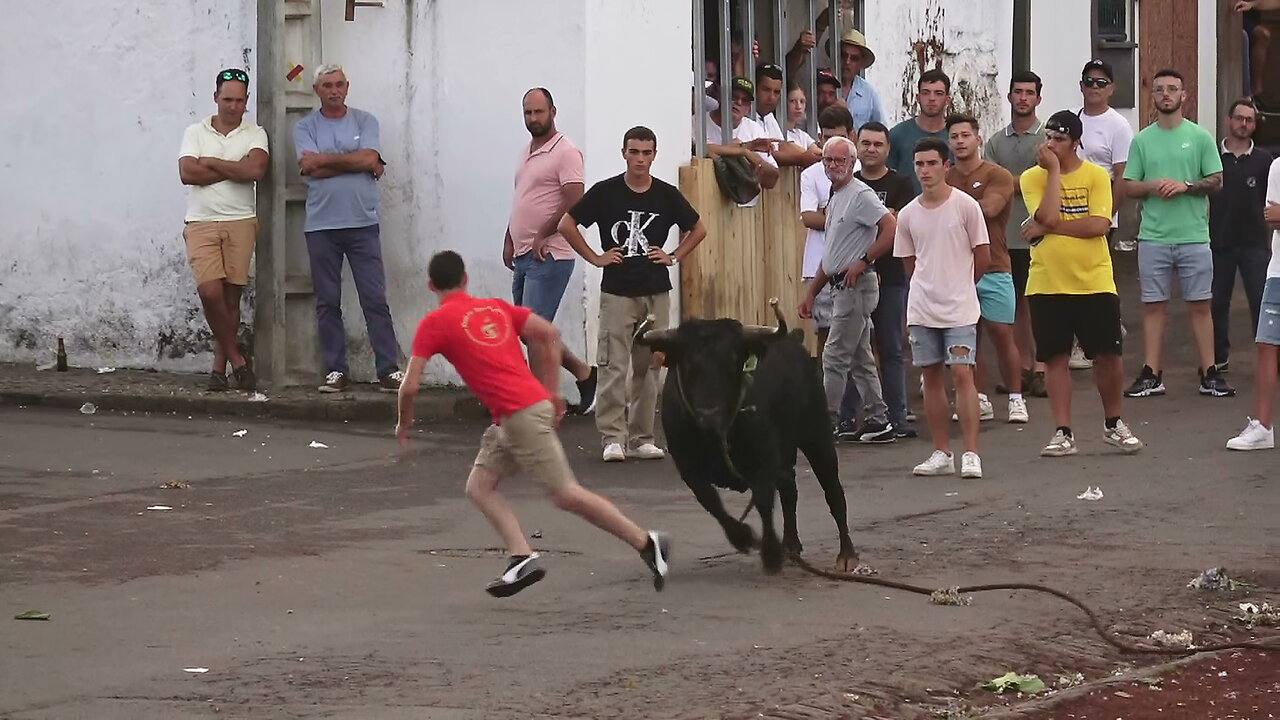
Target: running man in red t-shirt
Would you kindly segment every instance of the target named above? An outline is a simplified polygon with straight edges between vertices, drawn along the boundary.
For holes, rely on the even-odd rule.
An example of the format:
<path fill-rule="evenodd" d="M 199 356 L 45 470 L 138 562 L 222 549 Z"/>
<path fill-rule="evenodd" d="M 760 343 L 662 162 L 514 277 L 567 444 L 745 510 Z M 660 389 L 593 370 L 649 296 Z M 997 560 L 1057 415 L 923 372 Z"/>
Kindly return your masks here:
<path fill-rule="evenodd" d="M 579 516 L 630 544 L 639 552 L 653 574 L 655 590 L 662 590 L 668 571 L 669 541 L 665 533 L 643 530 L 606 499 L 577 484 L 555 429 L 566 409 L 557 387 L 561 348 L 559 333 L 555 326 L 525 308 L 497 299 L 471 297 L 466 291 L 468 279 L 461 256 L 447 250 L 432 257 L 428 270 L 430 289 L 436 294 L 441 306 L 421 319 L 414 340 L 411 358 L 399 391 L 399 414 L 396 436 L 403 447 L 413 420 L 413 404 L 425 364 L 434 354 L 442 354 L 490 411 L 494 422 L 485 432 L 465 492 L 501 536 L 511 556 L 506 570 L 485 589 L 495 597 L 507 597 L 538 581 L 545 575 L 511 507 L 496 488 L 501 479 L 521 468 L 547 487 L 555 506 Z M 519 340 L 525 341 L 543 377 L 535 377 L 524 357 Z"/>

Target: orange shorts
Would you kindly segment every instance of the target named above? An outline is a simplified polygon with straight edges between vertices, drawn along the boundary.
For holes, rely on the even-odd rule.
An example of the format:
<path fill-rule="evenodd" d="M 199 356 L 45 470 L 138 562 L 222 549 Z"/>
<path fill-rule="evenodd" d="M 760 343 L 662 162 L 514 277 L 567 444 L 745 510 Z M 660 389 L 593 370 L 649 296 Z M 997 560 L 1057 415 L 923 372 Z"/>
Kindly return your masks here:
<path fill-rule="evenodd" d="M 186 223 L 183 233 L 189 263 L 198 286 L 210 281 L 223 280 L 230 284 L 243 286 L 247 284 L 250 264 L 256 242 L 257 222 L 256 217 L 232 221 L 198 221 Z"/>

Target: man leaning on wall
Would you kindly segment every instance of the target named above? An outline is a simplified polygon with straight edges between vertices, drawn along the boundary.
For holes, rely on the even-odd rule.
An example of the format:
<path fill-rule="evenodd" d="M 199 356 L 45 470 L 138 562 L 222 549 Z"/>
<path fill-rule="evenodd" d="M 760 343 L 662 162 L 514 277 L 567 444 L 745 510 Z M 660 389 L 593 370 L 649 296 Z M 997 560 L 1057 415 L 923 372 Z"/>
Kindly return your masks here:
<path fill-rule="evenodd" d="M 226 371 L 229 362 L 238 389 L 254 390 L 256 381 L 248 360 L 237 347 L 236 338 L 240 320 L 240 298 L 247 281 L 257 232 L 255 183 L 265 175 L 269 160 L 267 135 L 261 126 L 243 121 L 248 95 L 249 74 L 239 69 L 226 69 L 216 75 L 214 99 L 218 113 L 188 127 L 184 134 L 178 160 L 181 183 L 191 186 L 183 234 L 189 262 L 208 325 L 214 337 L 213 364 L 207 389 L 214 392 L 230 389 Z"/>
<path fill-rule="evenodd" d="M 316 305 L 319 341 L 327 375 L 318 390 L 327 393 L 345 392 L 351 384 L 346 356 L 346 337 L 341 308 L 343 258 L 350 264 L 374 357 L 380 390 L 396 393 L 403 377 L 398 365 L 398 345 L 386 297 L 386 282 L 379 234 L 377 181 L 382 177 L 385 164 L 380 154 L 379 122 L 371 113 L 346 106 L 349 84 L 341 66 L 325 64 L 317 68 L 313 88 L 322 105 L 296 122 L 294 133 L 299 169 L 307 184 L 305 232 Z"/>

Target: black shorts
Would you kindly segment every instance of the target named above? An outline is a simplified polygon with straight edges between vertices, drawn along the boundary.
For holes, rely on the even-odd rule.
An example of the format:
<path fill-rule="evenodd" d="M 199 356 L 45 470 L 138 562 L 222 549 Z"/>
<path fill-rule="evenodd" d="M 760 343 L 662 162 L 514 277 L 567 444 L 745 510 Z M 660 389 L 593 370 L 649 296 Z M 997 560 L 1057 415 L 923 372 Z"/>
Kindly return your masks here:
<path fill-rule="evenodd" d="M 1119 297 L 1108 292 L 1088 295 L 1051 294 L 1035 294 L 1027 296 L 1031 315 L 1033 336 L 1036 344 L 1036 360 L 1044 363 L 1055 357 L 1070 355 L 1073 343 L 1076 339 L 1086 357 L 1092 359 L 1099 355 L 1119 355 L 1123 352 Z"/>
<path fill-rule="evenodd" d="M 1030 249 L 1012 249 L 1008 250 L 1011 263 L 1011 272 L 1017 298 L 1022 298 L 1025 294 L 1029 271 L 1030 259 Z"/>

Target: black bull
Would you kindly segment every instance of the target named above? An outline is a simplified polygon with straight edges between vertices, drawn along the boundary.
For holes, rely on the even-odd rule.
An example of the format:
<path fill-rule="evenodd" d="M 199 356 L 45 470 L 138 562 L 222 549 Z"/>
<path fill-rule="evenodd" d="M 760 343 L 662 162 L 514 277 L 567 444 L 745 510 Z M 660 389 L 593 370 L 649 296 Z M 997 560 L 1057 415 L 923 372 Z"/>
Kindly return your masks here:
<path fill-rule="evenodd" d="M 838 567 L 849 571 L 859 562 L 848 531 L 846 501 L 838 474 L 838 462 L 820 377 L 803 344 L 801 330 L 789 334 L 775 301 L 771 301 L 779 327 L 745 326 L 733 319 L 687 320 L 675 329 L 646 332 L 639 341 L 664 354 L 668 372 L 663 393 L 661 416 L 670 454 L 682 478 L 704 508 L 718 520 L 731 544 L 741 552 L 749 552 L 755 543 L 751 527 L 727 514 L 716 487 L 751 493 L 751 500 L 762 521 L 761 556 L 766 573 L 780 572 L 785 551 L 798 554 L 802 551 L 796 520 L 797 490 L 794 471 L 798 451 L 803 452 L 820 484 L 839 533 Z M 780 544 L 774 528 L 773 507 L 775 492 L 782 503 L 783 540 Z"/>

